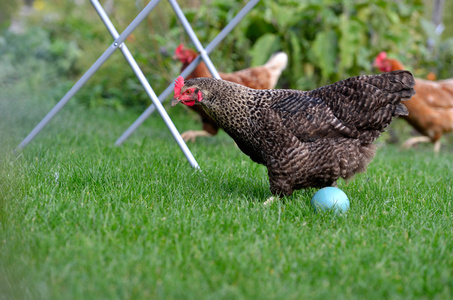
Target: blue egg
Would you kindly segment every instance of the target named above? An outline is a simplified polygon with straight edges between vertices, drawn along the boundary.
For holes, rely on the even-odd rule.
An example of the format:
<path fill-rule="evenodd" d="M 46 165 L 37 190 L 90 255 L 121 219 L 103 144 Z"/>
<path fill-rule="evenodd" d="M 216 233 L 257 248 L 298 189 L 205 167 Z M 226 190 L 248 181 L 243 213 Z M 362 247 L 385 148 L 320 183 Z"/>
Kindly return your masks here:
<path fill-rule="evenodd" d="M 320 189 L 312 198 L 311 201 L 311 205 L 313 206 L 316 213 L 323 211 L 327 211 L 334 210 L 335 214 L 339 214 L 344 213 L 349 210 L 350 205 L 349 200 L 346 194 L 341 190 L 335 187 L 328 187 Z"/>

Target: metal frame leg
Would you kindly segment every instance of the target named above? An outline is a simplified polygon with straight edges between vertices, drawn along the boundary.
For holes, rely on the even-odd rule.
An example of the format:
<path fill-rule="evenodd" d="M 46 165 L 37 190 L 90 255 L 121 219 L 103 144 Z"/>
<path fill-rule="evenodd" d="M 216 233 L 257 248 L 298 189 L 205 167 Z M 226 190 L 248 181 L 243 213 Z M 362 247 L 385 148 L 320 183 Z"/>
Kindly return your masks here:
<path fill-rule="evenodd" d="M 115 39 L 111 46 L 105 50 L 105 51 L 99 58 L 65 95 L 43 119 L 27 136 L 18 146 L 16 150 L 22 149 L 32 141 L 39 133 L 55 116 L 83 86 L 95 73 L 109 57 L 113 54 L 116 49 L 120 48 L 123 54 L 147 92 L 173 136 L 191 165 L 195 168 L 199 168 L 198 164 L 169 117 L 162 105 L 124 43 L 124 41 L 155 7 L 161 0 L 153 0 L 144 8 L 124 31 L 119 35 L 112 25 L 105 12 L 97 1 L 93 0 L 92 3 L 98 12 L 101 12 L 100 16 Z"/>
<path fill-rule="evenodd" d="M 124 43 L 119 47 L 122 53 L 133 70 L 135 74 L 144 88 L 146 92 L 153 102 L 162 118 L 171 132 L 175 140 L 188 160 L 192 167 L 199 168 L 198 164 L 179 133 L 157 97 L 155 93 L 138 65 L 130 52 Z M 117 39 L 119 35 L 117 31 L 103 8 L 97 0 L 90 0 L 95 9 L 107 28 L 114 39 Z"/>

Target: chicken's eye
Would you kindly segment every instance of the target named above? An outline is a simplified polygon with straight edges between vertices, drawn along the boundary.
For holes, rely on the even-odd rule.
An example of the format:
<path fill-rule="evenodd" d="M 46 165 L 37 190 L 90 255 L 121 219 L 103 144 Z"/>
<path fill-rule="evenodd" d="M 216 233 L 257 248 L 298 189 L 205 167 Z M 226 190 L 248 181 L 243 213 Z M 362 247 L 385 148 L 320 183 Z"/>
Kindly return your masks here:
<path fill-rule="evenodd" d="M 190 94 L 192 92 L 190 90 L 186 90 L 185 92 L 186 94 Z"/>

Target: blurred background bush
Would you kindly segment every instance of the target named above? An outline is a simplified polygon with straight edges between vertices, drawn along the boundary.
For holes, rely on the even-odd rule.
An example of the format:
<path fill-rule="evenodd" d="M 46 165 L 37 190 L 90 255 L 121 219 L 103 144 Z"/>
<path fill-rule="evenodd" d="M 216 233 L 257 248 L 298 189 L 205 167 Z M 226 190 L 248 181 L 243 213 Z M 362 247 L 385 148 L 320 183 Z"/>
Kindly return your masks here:
<path fill-rule="evenodd" d="M 437 35 L 431 17 L 434 0 L 391 1 L 377 0 L 362 1 L 314 0 L 262 0 L 210 56 L 218 70 L 228 72 L 264 63 L 273 52 L 280 50 L 287 52 L 290 59 L 289 65 L 281 77 L 278 87 L 300 89 L 310 89 L 352 76 L 379 72 L 371 67 L 374 57 L 383 50 L 400 59 L 416 76 L 423 77 L 430 71 L 435 73 L 439 79 L 453 77 L 453 0 L 445 3 L 443 20 L 446 28 L 443 33 Z M 111 37 L 88 0 L 28 0 L 24 2 L 0 0 L 0 85 L 7 85 L 12 81 L 22 79 L 24 74 L 34 73 L 40 76 L 31 85 L 38 85 L 43 81 L 68 81 L 68 87 L 87 70 L 112 42 Z M 175 48 L 181 43 L 192 46 L 189 40 L 167 1 L 163 0 L 125 42 L 158 95 L 179 73 L 180 63 L 172 58 Z M 132 108 L 140 110 L 149 105 L 150 101 L 119 50 L 105 64 L 76 96 L 78 101 L 89 107 L 104 106 L 116 109 Z M 206 45 L 226 26 L 247 1 L 215 0 L 183 0 L 178 1 L 202 43 Z M 119 32 L 123 30 L 149 1 L 107 0 L 101 2 Z M 65 91 L 58 91 L 55 102 L 64 95 Z M 428 38 L 433 42 L 432 47 L 427 45 Z"/>

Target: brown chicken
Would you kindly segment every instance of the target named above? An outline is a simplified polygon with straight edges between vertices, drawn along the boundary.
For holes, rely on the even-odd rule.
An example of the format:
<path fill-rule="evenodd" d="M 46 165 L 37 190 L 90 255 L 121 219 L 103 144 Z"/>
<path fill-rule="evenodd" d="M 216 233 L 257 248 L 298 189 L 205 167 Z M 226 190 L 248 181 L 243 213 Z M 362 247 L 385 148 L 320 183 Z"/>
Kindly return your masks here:
<path fill-rule="evenodd" d="M 235 141 L 239 148 L 255 162 L 267 167 L 271 193 L 278 197 L 290 195 L 296 190 L 311 187 L 319 188 L 336 185 L 336 181 L 340 178 L 348 179 L 359 172 L 363 172 L 374 156 L 376 149 L 373 143 L 390 123 L 394 117 L 407 114 L 407 110 L 401 101 L 410 99 L 414 92 L 413 87 L 415 83 L 411 73 L 407 71 L 396 71 L 378 75 L 354 77 L 310 91 L 286 90 L 279 89 L 267 90 L 252 89 L 232 82 L 210 78 L 196 78 L 185 81 L 181 76 L 176 80 L 173 106 L 180 102 L 188 106 L 201 105 Z M 271 197 L 266 203 L 272 202 L 275 197 Z"/>
<path fill-rule="evenodd" d="M 424 136 L 413 137 L 404 142 L 402 147 L 407 149 L 420 142 L 430 142 L 434 143 L 434 153 L 440 152 L 441 143 L 440 139 L 443 134 L 453 130 L 453 79 L 434 81 L 415 78 L 415 87 L 416 94 L 409 101 L 403 102 L 409 112 L 409 116 L 404 116 L 404 119 Z M 401 62 L 395 59 L 387 58 L 386 52 L 381 52 L 375 59 L 374 65 L 382 71 L 386 72 L 405 69 Z"/>
<path fill-rule="evenodd" d="M 273 89 L 276 85 L 279 78 L 282 72 L 286 67 L 288 59 L 287 54 L 280 52 L 271 56 L 271 57 L 265 65 L 256 67 L 249 68 L 231 73 L 223 73 L 219 72 L 220 77 L 225 80 L 241 84 L 256 89 Z M 201 136 L 211 136 L 217 134 L 220 127 L 200 106 L 190 107 L 199 114 L 201 118 L 203 129 L 202 131 L 197 131 L 191 130 L 185 132 L 181 135 L 185 141 L 195 141 L 196 137 Z M 184 44 L 180 44 L 175 51 L 175 55 L 183 64 L 181 72 L 198 56 L 198 53 L 192 49 L 184 48 Z M 186 79 L 196 78 L 197 77 L 213 77 L 204 62 L 201 62 L 191 74 Z"/>

